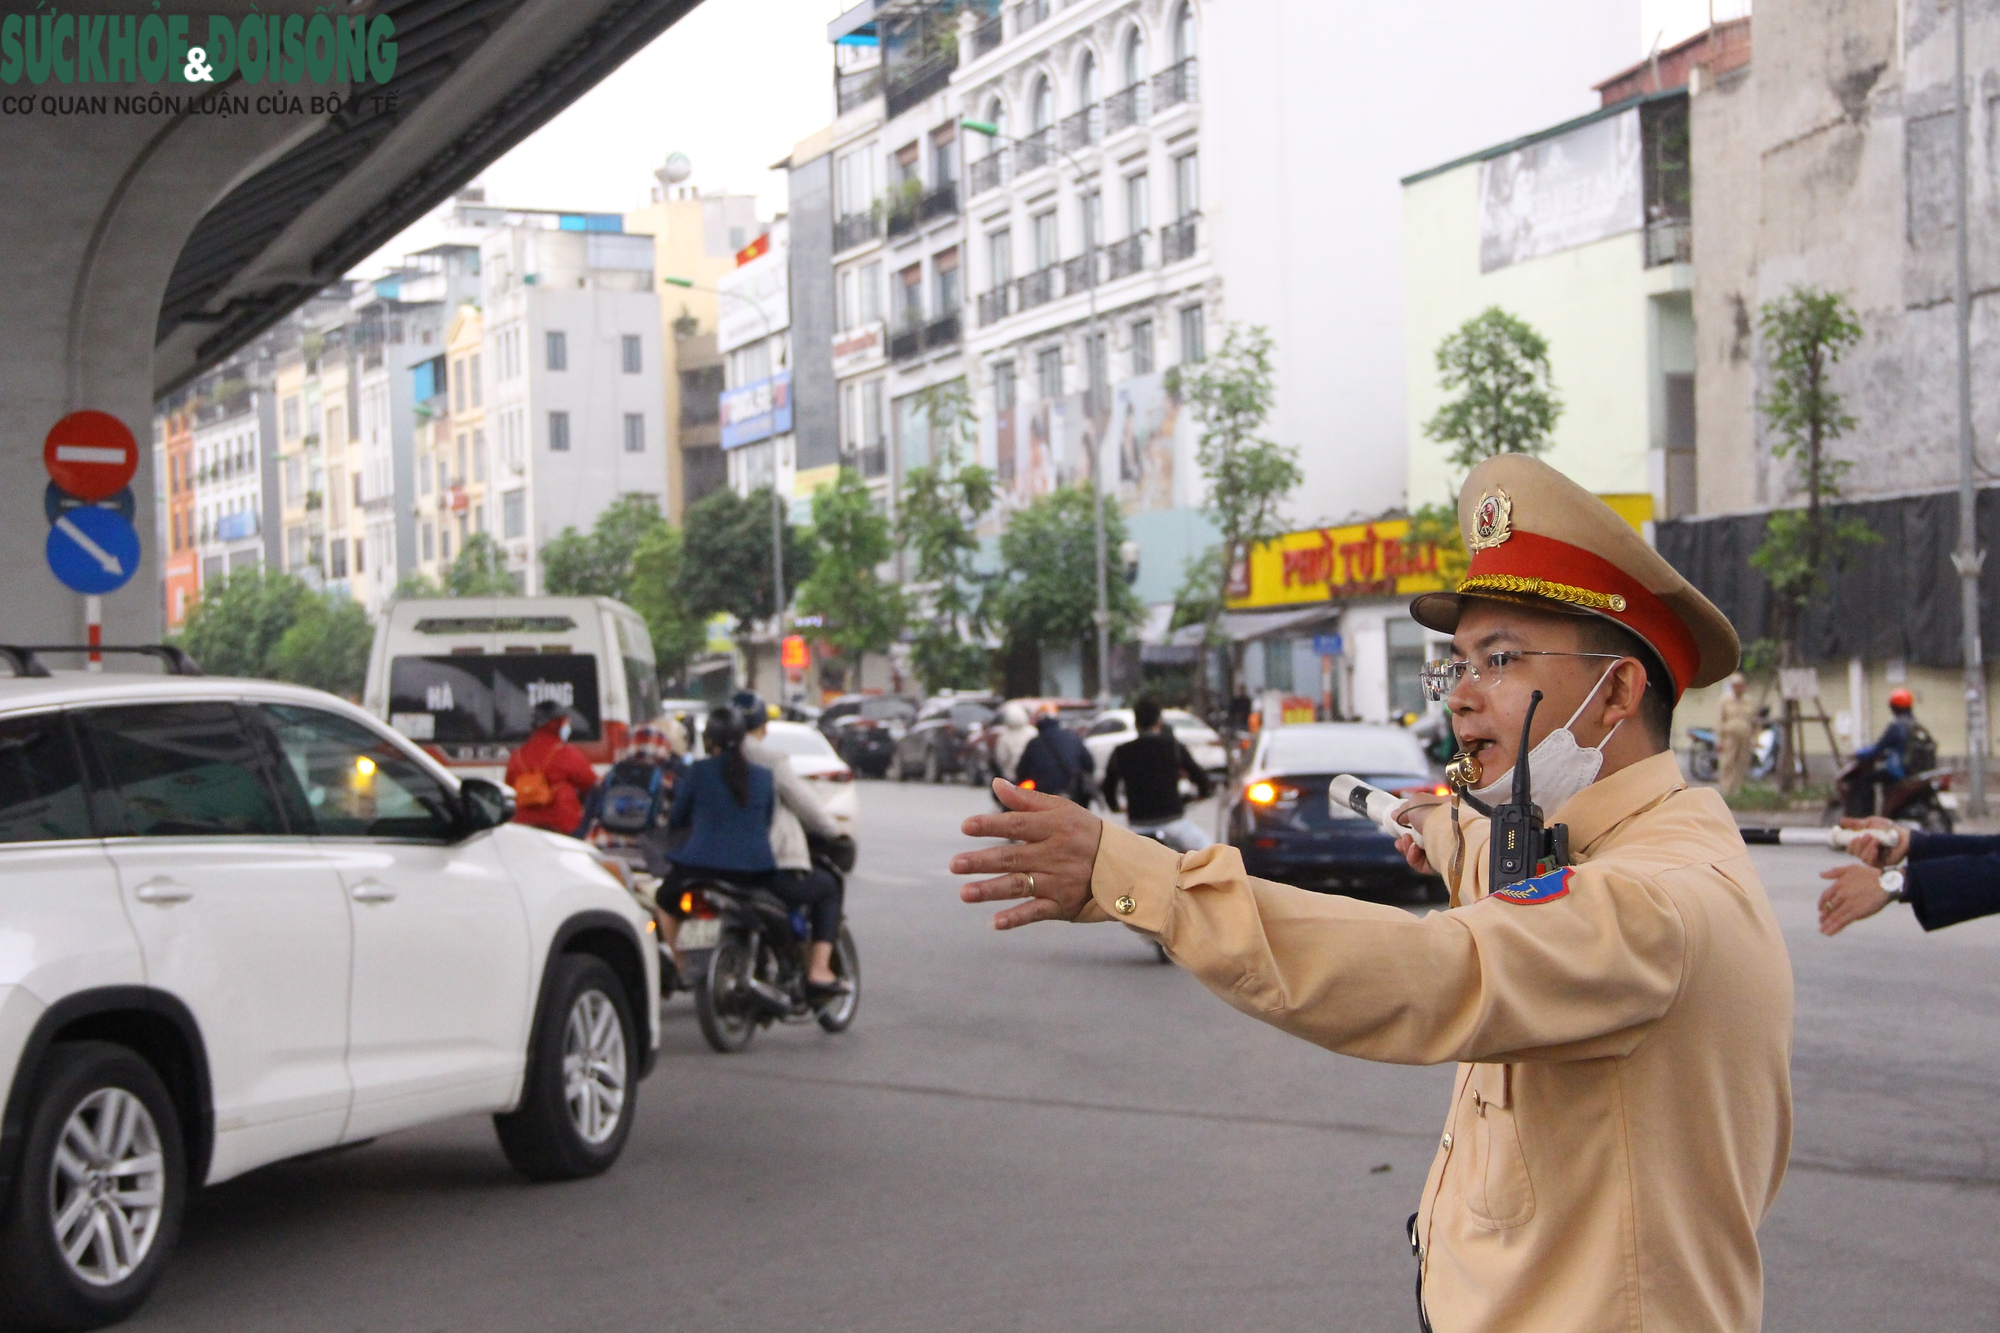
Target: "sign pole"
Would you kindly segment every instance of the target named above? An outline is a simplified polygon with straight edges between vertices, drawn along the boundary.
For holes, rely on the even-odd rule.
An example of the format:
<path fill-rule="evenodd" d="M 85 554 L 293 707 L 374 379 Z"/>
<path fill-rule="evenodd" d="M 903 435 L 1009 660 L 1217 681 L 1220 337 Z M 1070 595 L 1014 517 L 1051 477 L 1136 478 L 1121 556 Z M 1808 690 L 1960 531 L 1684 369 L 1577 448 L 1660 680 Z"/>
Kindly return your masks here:
<path fill-rule="evenodd" d="M 88 672 L 102 672 L 102 656 L 98 650 L 102 645 L 102 596 L 92 594 L 85 597 L 85 611 L 87 644 L 90 649 L 87 668 Z"/>

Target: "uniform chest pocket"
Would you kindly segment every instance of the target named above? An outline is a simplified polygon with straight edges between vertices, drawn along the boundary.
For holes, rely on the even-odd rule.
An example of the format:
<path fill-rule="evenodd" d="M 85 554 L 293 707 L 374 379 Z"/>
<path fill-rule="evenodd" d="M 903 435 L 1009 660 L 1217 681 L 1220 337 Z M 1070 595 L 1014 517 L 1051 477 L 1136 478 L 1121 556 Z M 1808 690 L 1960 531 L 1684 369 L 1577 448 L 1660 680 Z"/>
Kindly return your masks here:
<path fill-rule="evenodd" d="M 1522 1225 L 1534 1215 L 1534 1192 L 1520 1138 L 1512 1093 L 1513 1065 L 1480 1064 L 1473 1068 L 1466 1101 L 1469 1117 L 1467 1176 L 1464 1192 L 1469 1213 L 1481 1225 L 1495 1230 Z"/>

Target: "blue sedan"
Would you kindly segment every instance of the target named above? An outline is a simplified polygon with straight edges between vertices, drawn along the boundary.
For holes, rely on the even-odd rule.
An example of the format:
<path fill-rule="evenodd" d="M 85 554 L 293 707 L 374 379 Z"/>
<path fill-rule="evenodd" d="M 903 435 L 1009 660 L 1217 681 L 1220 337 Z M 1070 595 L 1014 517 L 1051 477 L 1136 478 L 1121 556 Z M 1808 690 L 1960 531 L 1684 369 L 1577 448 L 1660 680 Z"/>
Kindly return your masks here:
<path fill-rule="evenodd" d="M 1383 898 L 1418 898 L 1444 902 L 1446 895 L 1441 879 L 1416 874 L 1397 850 L 1393 839 L 1367 820 L 1344 810 L 1330 811 L 1326 792 L 1332 776 L 1349 773 L 1380 789 L 1403 795 L 1447 791 L 1433 774 L 1415 737 L 1399 727 L 1346 723 L 1287 725 L 1266 730 L 1259 738 L 1245 776 L 1229 799 L 1229 841 L 1239 849 L 1250 875 L 1313 890 Z"/>

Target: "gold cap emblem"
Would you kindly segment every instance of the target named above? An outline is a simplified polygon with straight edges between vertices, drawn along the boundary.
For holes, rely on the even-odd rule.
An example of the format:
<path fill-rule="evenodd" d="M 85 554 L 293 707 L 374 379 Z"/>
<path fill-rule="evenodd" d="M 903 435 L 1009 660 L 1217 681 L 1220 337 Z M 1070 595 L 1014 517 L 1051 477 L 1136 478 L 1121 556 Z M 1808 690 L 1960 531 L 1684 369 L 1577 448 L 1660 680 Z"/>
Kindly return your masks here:
<path fill-rule="evenodd" d="M 1473 531 L 1468 550 L 1475 552 L 1504 544 L 1511 536 L 1511 499 L 1504 489 L 1497 489 L 1493 492 L 1483 494 L 1474 512 Z"/>

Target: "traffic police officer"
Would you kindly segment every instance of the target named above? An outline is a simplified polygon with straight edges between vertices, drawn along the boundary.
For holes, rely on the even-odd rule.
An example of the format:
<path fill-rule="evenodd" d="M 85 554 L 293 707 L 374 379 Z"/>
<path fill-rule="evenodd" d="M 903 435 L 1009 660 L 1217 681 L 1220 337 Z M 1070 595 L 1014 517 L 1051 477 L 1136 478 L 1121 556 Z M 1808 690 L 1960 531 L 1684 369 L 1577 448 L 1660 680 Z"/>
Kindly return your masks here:
<path fill-rule="evenodd" d="M 1735 670 L 1740 645 L 1726 619 L 1599 500 L 1544 464 L 1509 454 L 1476 467 L 1459 497 L 1470 568 L 1456 591 L 1418 597 L 1411 614 L 1453 638 L 1453 660 L 1427 668 L 1427 681 L 1448 690 L 1456 735 L 1482 773 L 1460 773 L 1470 791 L 1505 791 L 1533 690 L 1545 694 L 1530 735 L 1533 794 L 1551 823 L 1567 824 L 1572 865 L 1487 894 L 1484 821 L 1458 801 L 1404 809 L 1411 861 L 1448 874 L 1453 908 L 1430 916 L 1251 879 L 1229 846 L 1178 855 L 1061 802 L 999 786 L 1011 812 L 966 820 L 967 834 L 1017 840 L 955 856 L 953 872 L 997 876 L 962 888 L 966 902 L 1029 898 L 995 917 L 1003 930 L 1038 920 L 1119 921 L 1150 934 L 1219 996 L 1248 1014 L 1339 1052 L 1394 1063 L 1459 1062 L 1451 1106 L 1411 1229 L 1419 1257 L 1420 1314 L 1441 1333 L 1505 1329 L 1590 1333 L 1609 1329 L 1756 1330 L 1762 1319 L 1762 1273 L 1755 1231 L 1776 1196 L 1789 1150 L 1792 979 L 1780 931 L 1729 811 L 1712 790 L 1687 788 L 1669 747 L 1672 705 L 1688 686 L 1716 683 Z"/>

